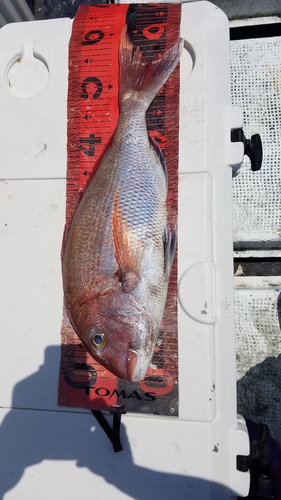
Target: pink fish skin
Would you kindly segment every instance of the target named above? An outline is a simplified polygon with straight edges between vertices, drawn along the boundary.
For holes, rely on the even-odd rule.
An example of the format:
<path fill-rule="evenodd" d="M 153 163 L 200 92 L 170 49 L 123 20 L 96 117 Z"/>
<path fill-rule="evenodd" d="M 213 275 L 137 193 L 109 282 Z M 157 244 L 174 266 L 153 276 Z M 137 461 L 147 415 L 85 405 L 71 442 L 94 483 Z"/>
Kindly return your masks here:
<path fill-rule="evenodd" d="M 133 54 L 133 46 L 127 35 L 125 27 L 121 33 L 119 55 L 119 121 L 115 132 L 94 176 L 85 191 L 73 217 L 63 250 L 62 263 L 64 295 L 67 312 L 74 329 L 92 357 L 118 377 L 130 381 L 139 381 L 144 377 L 152 358 L 166 301 L 167 289 L 176 243 L 176 233 L 170 230 L 167 221 L 166 203 L 167 189 L 167 173 L 163 157 L 157 145 L 149 139 L 145 119 L 147 109 L 179 61 L 182 44 L 176 44 L 160 58 L 146 64 L 138 47 Z"/>

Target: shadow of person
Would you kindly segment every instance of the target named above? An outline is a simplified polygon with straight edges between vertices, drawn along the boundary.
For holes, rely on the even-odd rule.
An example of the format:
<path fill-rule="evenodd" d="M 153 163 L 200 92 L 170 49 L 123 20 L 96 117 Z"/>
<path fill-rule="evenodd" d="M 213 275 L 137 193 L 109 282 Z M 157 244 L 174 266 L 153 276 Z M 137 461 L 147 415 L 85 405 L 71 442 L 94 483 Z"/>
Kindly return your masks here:
<path fill-rule="evenodd" d="M 251 484 L 250 493 L 248 499 L 257 498 L 256 493 L 258 490 L 259 476 L 264 475 L 270 477 L 273 494 L 273 498 L 277 500 L 281 499 L 281 424 L 281 354 L 276 357 L 268 357 L 263 361 L 252 367 L 248 371 L 237 383 L 238 412 L 246 417 L 249 434 L 251 440 L 255 440 L 258 429 L 258 423 L 264 423 L 268 425 L 271 437 L 271 450 L 268 461 L 265 466 L 257 461 L 251 465 Z M 253 495 L 250 494 L 253 489 Z"/>
<path fill-rule="evenodd" d="M 59 461 L 75 461 L 78 468 L 87 468 L 93 475 L 102 477 L 105 481 L 133 499 L 142 500 L 196 499 L 205 500 L 230 498 L 236 494 L 222 485 L 190 476 L 154 470 L 135 464 L 128 439 L 125 425 L 121 424 L 121 439 L 123 451 L 115 454 L 109 440 L 94 418 L 90 411 L 74 410 L 67 411 L 59 407 L 55 410 L 44 409 L 44 386 L 55 379 L 50 370 L 54 370 L 54 363 L 47 354 L 46 363 L 37 372 L 18 383 L 13 390 L 12 410 L 1 408 L 2 420 L 0 431 L 0 498 L 16 486 L 17 497 L 30 498 L 25 481 L 20 482 L 26 468 L 46 460 L 55 460 L 60 479 L 56 483 L 56 493 L 51 495 L 54 500 L 67 496 L 69 500 L 77 498 L 76 492 L 72 497 L 72 481 L 77 480 L 77 471 L 71 462 L 66 476 L 65 468 L 60 469 Z M 24 395 L 31 391 L 41 392 L 41 409 L 23 409 Z M 47 351 L 57 356 L 60 348 L 51 346 Z M 162 443 L 159 442 L 159 453 L 166 453 L 164 438 Z M 88 480 L 92 487 L 95 478 L 91 474 Z M 53 386 L 55 399 L 57 394 L 57 386 Z M 40 486 L 38 486 L 38 499 L 40 496 Z M 47 491 L 44 498 L 49 498 Z M 84 485 L 86 492 L 88 485 Z"/>
<path fill-rule="evenodd" d="M 276 357 L 268 357 L 262 362 L 252 367 L 248 371 L 237 383 L 238 412 L 255 422 L 263 422 L 268 424 L 272 435 L 277 441 L 281 442 L 281 435 L 280 431 L 281 427 L 281 354 Z"/>

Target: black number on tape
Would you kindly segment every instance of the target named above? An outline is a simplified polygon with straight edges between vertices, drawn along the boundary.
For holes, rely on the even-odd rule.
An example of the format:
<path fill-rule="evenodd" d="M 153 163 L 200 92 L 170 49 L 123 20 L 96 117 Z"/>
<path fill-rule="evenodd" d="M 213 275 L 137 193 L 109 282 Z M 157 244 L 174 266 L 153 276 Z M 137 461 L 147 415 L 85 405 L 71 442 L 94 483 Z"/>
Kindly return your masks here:
<path fill-rule="evenodd" d="M 104 37 L 104 32 L 100 30 L 94 30 L 90 31 L 84 35 L 84 40 L 82 41 L 82 45 L 92 45 L 97 43 L 101 41 Z M 94 37 L 96 38 L 91 38 Z"/>
<path fill-rule="evenodd" d="M 83 389 L 93 387 L 96 381 L 97 377 L 96 371 L 91 365 L 84 363 L 75 363 L 72 371 L 71 371 L 70 375 L 64 377 L 66 383 L 70 386 L 77 389 Z M 85 375 L 90 375 L 91 377 L 89 380 L 81 381 L 74 380 L 70 377 L 77 377 L 77 372 L 81 372 L 81 371 L 85 372 Z"/>
<path fill-rule="evenodd" d="M 88 77 L 82 81 L 82 92 L 80 95 L 81 98 L 86 99 L 98 99 L 100 96 L 102 92 L 102 82 L 96 77 Z M 92 87 L 94 84 L 94 92 L 92 88 L 88 93 L 88 86 Z"/>
<path fill-rule="evenodd" d="M 88 156 L 95 156 L 95 145 L 101 143 L 102 141 L 101 137 L 95 137 L 95 134 L 89 134 L 89 136 L 80 138 L 80 151 L 81 151 Z M 83 146 L 82 144 L 88 144 L 89 146 L 89 148 L 88 149 Z"/>

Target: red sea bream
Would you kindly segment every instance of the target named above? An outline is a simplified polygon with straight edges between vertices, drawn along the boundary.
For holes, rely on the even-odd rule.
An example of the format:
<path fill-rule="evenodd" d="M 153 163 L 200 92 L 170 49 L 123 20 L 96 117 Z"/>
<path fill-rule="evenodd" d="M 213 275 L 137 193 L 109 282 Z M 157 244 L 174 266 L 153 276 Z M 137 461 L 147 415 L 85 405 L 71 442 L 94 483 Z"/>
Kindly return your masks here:
<path fill-rule="evenodd" d="M 149 137 L 146 126 L 146 113 L 147 109 L 179 61 L 182 44 L 176 44 L 160 58 L 146 64 L 138 47 L 135 52 L 124 28 L 121 35 L 119 55 L 119 106 L 120 114 L 117 127 L 96 172 L 85 191 L 73 217 L 63 250 L 62 263 L 65 304 L 69 318 L 77 334 L 93 358 L 118 377 L 130 381 L 139 381 L 144 377 L 153 356 L 166 299 L 169 278 L 176 242 L 176 231 L 170 231 L 167 221 L 166 203 L 167 189 L 167 173 L 164 160 L 159 148 Z"/>

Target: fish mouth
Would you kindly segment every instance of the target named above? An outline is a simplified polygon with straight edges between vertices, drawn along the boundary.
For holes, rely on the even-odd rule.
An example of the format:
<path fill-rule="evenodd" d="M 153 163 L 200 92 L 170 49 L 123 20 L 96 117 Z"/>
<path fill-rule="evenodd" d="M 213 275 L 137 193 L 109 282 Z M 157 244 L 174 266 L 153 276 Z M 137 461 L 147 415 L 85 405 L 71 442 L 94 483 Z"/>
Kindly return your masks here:
<path fill-rule="evenodd" d="M 126 363 L 127 367 L 127 377 L 128 381 L 133 382 L 137 380 L 135 377 L 136 375 L 136 369 L 138 362 L 138 354 L 137 352 L 130 349 L 128 351 Z"/>
<path fill-rule="evenodd" d="M 144 360 L 142 355 L 139 356 L 139 353 L 133 350 L 129 349 L 127 355 L 126 363 L 127 369 L 127 380 L 131 382 L 136 382 L 142 380 L 147 370 L 148 366 L 149 363 L 143 363 Z"/>

